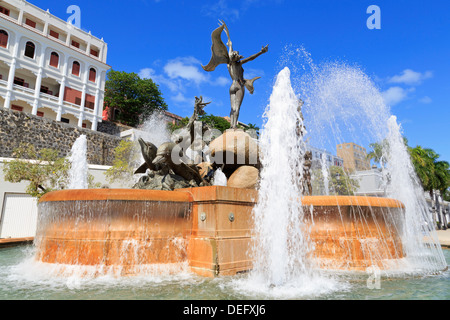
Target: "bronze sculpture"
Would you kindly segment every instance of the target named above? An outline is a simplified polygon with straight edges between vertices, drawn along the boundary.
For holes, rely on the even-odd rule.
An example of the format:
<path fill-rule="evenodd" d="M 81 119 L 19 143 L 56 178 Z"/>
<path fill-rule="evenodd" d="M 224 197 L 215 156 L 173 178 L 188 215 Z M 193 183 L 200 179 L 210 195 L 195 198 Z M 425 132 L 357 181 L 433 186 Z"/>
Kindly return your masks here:
<path fill-rule="evenodd" d="M 137 174 L 146 173 L 147 169 L 153 170 L 153 171 L 157 169 L 155 165 L 152 163 L 155 157 L 157 152 L 157 148 L 153 143 L 144 141 L 141 137 L 138 140 L 141 148 L 141 152 L 145 162 L 136 170 L 134 174 Z"/>
<path fill-rule="evenodd" d="M 253 82 L 261 77 L 256 77 L 250 80 L 244 79 L 244 70 L 242 66 L 244 64 L 255 59 L 262 54 L 268 51 L 268 45 L 262 47 L 261 51 L 247 58 L 240 55 L 238 51 L 233 50 L 228 28 L 224 21 L 219 21 L 223 24 L 212 32 L 212 56 L 210 61 L 207 66 L 202 66 L 204 70 L 209 72 L 214 71 L 217 66 L 224 63 L 227 64 L 229 73 L 233 82 L 230 88 L 231 112 L 230 111 L 231 127 L 233 129 L 237 127 L 240 108 L 244 97 L 245 87 L 252 95 L 254 91 Z M 228 37 L 227 47 L 228 45 L 229 51 L 222 41 L 221 36 L 223 29 Z"/>

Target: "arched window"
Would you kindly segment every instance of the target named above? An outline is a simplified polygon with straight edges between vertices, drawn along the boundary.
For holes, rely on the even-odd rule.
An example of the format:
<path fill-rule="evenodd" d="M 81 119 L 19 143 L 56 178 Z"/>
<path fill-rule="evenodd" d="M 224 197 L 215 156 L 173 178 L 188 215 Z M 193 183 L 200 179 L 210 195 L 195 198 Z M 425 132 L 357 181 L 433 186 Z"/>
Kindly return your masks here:
<path fill-rule="evenodd" d="M 35 51 L 35 45 L 31 42 L 27 42 L 25 48 L 25 56 L 26 56 L 30 58 L 34 59 Z"/>
<path fill-rule="evenodd" d="M 96 70 L 94 68 L 90 68 L 89 79 L 89 81 L 94 82 L 96 82 Z"/>
<path fill-rule="evenodd" d="M 72 74 L 76 76 L 79 76 L 80 74 L 80 63 L 76 61 L 74 61 L 72 67 Z"/>
<path fill-rule="evenodd" d="M 50 58 L 50 66 L 52 66 L 56 68 L 58 68 L 59 62 L 59 56 L 56 52 L 52 52 Z"/>
<path fill-rule="evenodd" d="M 8 33 L 6 31 L 2 30 L 0 30 L 0 47 L 6 48 L 8 43 Z"/>

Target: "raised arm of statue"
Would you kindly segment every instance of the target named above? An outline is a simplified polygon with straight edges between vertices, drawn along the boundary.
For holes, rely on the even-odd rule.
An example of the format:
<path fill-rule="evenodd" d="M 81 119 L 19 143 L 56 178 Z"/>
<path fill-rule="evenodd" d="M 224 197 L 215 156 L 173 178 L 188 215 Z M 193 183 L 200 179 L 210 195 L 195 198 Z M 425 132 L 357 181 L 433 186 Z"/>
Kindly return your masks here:
<path fill-rule="evenodd" d="M 227 40 L 227 45 L 229 49 L 229 54 L 230 56 L 233 51 L 232 46 L 232 42 L 230 36 L 228 28 L 224 21 L 219 20 L 222 25 L 223 25 L 225 33 L 226 33 L 228 41 Z"/>
<path fill-rule="evenodd" d="M 264 53 L 266 53 L 268 50 L 268 45 L 264 46 L 266 47 L 262 47 L 261 51 L 247 58 L 241 60 L 241 63 L 244 64 L 255 59 Z"/>

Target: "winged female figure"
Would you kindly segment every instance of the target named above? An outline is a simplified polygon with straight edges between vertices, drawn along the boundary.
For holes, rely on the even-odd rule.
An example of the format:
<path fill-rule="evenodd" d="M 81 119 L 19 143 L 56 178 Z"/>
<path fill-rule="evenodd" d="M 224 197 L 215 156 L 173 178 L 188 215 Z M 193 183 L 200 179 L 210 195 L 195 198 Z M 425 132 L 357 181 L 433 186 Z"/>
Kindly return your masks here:
<path fill-rule="evenodd" d="M 214 71 L 217 66 L 221 64 L 227 64 L 228 70 L 232 80 L 232 84 L 230 88 L 231 112 L 230 111 L 231 128 L 235 128 L 237 127 L 240 108 L 245 94 L 245 87 L 252 95 L 254 91 L 253 82 L 261 77 L 256 77 L 250 80 L 244 79 L 244 70 L 242 65 L 255 59 L 262 54 L 268 51 L 268 45 L 262 47 L 261 51 L 246 58 L 240 55 L 238 51 L 233 50 L 228 28 L 224 22 L 220 21 L 221 25 L 212 32 L 212 56 L 210 61 L 206 66 L 202 66 L 204 70 L 209 72 Z M 228 39 L 227 43 L 228 49 L 222 41 L 221 36 L 224 29 Z"/>

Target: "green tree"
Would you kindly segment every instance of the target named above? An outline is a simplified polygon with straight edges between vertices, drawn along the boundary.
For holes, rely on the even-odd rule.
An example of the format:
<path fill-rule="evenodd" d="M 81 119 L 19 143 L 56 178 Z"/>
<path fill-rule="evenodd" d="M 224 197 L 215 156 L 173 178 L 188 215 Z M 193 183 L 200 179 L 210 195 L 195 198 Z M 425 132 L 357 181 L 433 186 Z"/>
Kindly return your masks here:
<path fill-rule="evenodd" d="M 210 114 L 206 114 L 199 117 L 199 120 L 204 122 L 210 126 L 211 128 L 216 129 L 222 132 L 223 134 L 223 132 L 231 127 L 230 123 L 224 118 Z"/>
<path fill-rule="evenodd" d="M 19 147 L 15 149 L 13 155 L 16 159 L 5 163 L 4 170 L 5 180 L 12 183 L 18 183 L 22 181 L 30 181 L 25 191 L 32 196 L 40 198 L 43 195 L 48 192 L 65 188 L 68 182 L 68 171 L 70 167 L 70 163 L 64 158 L 58 157 L 58 151 L 50 149 L 43 149 L 37 152 L 33 145 L 29 144 L 21 143 Z M 25 159 L 34 159 L 32 160 L 23 160 Z"/>
<path fill-rule="evenodd" d="M 21 143 L 19 147 L 14 150 L 13 155 L 16 159 L 5 163 L 3 170 L 6 181 L 13 183 L 18 183 L 22 181 L 28 181 L 29 183 L 26 189 L 26 193 L 34 197 L 39 198 L 49 192 L 66 188 L 69 182 L 69 178 L 70 162 L 64 157 L 60 157 L 57 150 L 49 149 L 48 148 L 37 151 L 33 145 L 25 143 Z M 95 183 L 94 178 L 91 174 L 88 174 L 88 180 L 89 188 L 98 188 L 102 185 Z"/>
<path fill-rule="evenodd" d="M 436 185 L 436 189 L 440 191 L 440 194 L 444 196 L 450 187 L 450 164 L 446 161 L 436 161 L 435 164 Z"/>
<path fill-rule="evenodd" d="M 174 132 L 174 131 L 182 128 L 186 126 L 189 122 L 189 118 L 188 117 L 184 117 L 180 122 L 176 124 L 170 123 L 168 123 L 168 128 L 170 132 Z"/>
<path fill-rule="evenodd" d="M 150 79 L 142 79 L 135 73 L 127 73 L 123 71 L 119 71 L 109 70 L 105 86 L 105 105 L 119 111 L 115 120 L 127 125 L 135 126 L 141 123 L 156 110 L 167 110 L 167 105 L 164 100 L 158 86 Z"/>
<path fill-rule="evenodd" d="M 409 152 L 412 164 L 424 190 L 429 192 L 431 197 L 433 198 L 433 192 L 437 184 L 437 178 L 435 175 L 435 163 L 439 156 L 432 150 L 424 148 L 420 146 L 416 146 L 415 148 L 408 147 Z"/>

